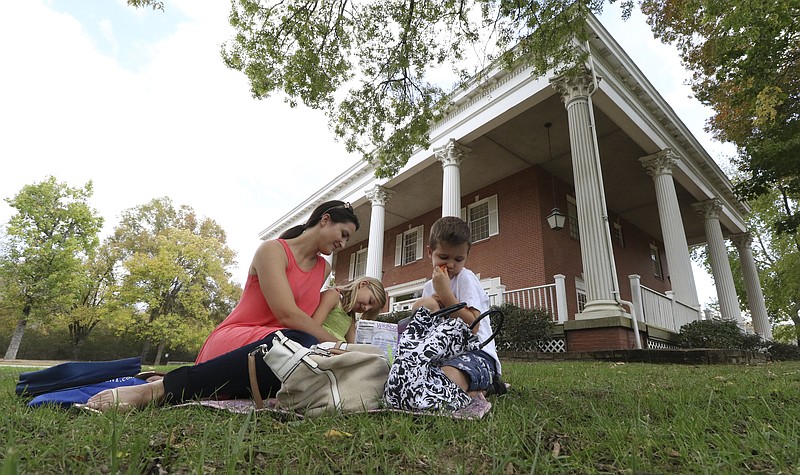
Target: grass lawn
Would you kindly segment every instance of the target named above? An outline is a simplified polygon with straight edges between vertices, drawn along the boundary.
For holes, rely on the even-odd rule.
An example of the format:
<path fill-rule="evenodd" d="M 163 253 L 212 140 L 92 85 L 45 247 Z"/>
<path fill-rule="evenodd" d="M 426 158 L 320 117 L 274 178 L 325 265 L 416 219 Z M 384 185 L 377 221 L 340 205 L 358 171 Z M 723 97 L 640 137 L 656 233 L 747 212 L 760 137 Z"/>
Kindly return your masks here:
<path fill-rule="evenodd" d="M 508 395 L 491 399 L 494 406 L 482 421 L 460 421 L 437 417 L 415 417 L 399 414 L 326 416 L 310 420 L 281 422 L 265 414 L 238 415 L 199 407 L 174 409 L 151 407 L 125 415 L 101 415 L 45 408 L 28 409 L 13 391 L 20 368 L 0 368 L 0 474 L 27 473 L 172 473 L 407 473 L 412 474 L 482 473 L 632 473 L 800 473 L 800 362 L 773 363 L 759 366 L 699 366 L 578 362 L 551 362 L 543 363 L 505 363 L 504 373 L 512 388 Z"/>

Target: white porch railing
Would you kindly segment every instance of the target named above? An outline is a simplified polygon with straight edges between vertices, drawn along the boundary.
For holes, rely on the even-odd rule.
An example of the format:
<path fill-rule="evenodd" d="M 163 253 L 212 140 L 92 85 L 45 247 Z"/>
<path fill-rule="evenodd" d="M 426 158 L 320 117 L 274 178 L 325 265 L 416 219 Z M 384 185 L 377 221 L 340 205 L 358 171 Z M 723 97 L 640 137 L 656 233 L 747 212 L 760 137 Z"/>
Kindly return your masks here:
<path fill-rule="evenodd" d="M 663 294 L 640 284 L 638 275 L 631 275 L 630 277 L 633 300 L 636 307 L 641 303 L 641 314 L 638 319 L 648 324 L 679 333 L 681 327 L 686 324 L 700 319 L 699 310 L 677 300 L 671 290 Z"/>
<path fill-rule="evenodd" d="M 676 299 L 672 291 L 668 291 L 663 294 L 640 284 L 640 275 L 629 275 L 633 307 L 639 321 L 677 333 L 683 325 L 701 319 L 699 310 Z M 506 291 L 489 292 L 490 305 L 498 305 L 504 303 L 509 303 L 519 307 L 528 309 L 539 308 L 549 312 L 554 322 L 562 323 L 568 320 L 565 278 L 563 274 L 558 274 L 554 276 L 555 283 Z M 415 299 L 403 302 L 403 309 L 410 308 Z"/>
<path fill-rule="evenodd" d="M 548 311 L 554 321 L 563 322 L 567 320 L 567 312 L 565 280 L 565 276 L 559 274 L 554 277 L 556 283 L 507 291 L 502 293 L 502 299 L 498 294 L 490 295 L 490 303 L 493 305 L 498 305 L 502 303 L 509 303 L 521 308 L 529 309 L 538 308 Z"/>

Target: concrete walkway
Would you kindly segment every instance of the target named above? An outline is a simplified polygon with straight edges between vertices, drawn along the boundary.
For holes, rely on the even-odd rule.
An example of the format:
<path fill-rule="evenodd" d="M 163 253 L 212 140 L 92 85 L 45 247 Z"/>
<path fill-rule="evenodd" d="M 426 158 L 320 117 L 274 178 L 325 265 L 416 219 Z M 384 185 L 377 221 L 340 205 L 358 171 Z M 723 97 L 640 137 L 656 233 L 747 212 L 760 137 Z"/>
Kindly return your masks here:
<path fill-rule="evenodd" d="M 67 362 L 69 361 L 45 360 L 35 360 L 13 359 L 14 360 L 6 359 L 0 359 L 0 366 L 17 366 L 21 367 L 44 368 Z"/>

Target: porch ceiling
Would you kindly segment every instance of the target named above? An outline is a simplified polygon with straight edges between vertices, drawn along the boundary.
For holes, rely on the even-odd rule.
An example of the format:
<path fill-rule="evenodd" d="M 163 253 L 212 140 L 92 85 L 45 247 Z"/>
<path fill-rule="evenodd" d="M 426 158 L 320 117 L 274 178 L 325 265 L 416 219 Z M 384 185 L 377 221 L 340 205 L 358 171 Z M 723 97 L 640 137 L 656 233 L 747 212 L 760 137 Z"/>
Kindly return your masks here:
<path fill-rule="evenodd" d="M 469 142 L 461 139 L 460 144 L 473 149 L 461 165 L 461 192 L 466 196 L 483 187 L 536 164 L 562 181 L 574 185 L 570 148 L 567 112 L 559 96 L 555 94 L 512 117 Z M 662 235 L 653 181 L 639 162 L 639 158 L 649 155 L 595 104 L 594 111 L 607 205 L 612 216 L 618 216 L 660 240 Z M 443 178 L 441 164 L 432 156 L 413 177 L 400 182 L 386 184 L 395 192 L 386 205 L 385 227 L 389 229 L 441 206 Z M 676 181 L 676 188 L 688 241 L 692 244 L 705 242 L 702 220 L 690 207 L 697 200 Z M 366 200 L 356 209 L 363 223 L 369 223 L 371 208 Z M 368 240 L 368 226 L 364 226 L 353 239 L 354 243 Z M 548 151 L 547 130 L 544 123 L 551 123 L 552 159 Z M 465 204 L 473 200 L 465 198 Z"/>

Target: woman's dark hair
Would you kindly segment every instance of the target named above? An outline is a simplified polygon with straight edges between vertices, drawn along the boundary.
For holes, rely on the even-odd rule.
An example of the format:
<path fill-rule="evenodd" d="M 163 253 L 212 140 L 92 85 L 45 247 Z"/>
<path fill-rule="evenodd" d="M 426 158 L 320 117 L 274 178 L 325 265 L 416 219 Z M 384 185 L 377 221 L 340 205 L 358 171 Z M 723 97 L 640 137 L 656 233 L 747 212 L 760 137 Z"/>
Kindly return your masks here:
<path fill-rule="evenodd" d="M 334 223 L 341 223 L 352 222 L 358 231 L 360 225 L 358 217 L 356 216 L 350 203 L 336 200 L 332 200 L 323 203 L 316 207 L 305 224 L 295 226 L 283 232 L 279 237 L 282 239 L 292 239 L 302 234 L 305 230 L 314 226 L 319 223 L 324 214 L 328 214 Z"/>

